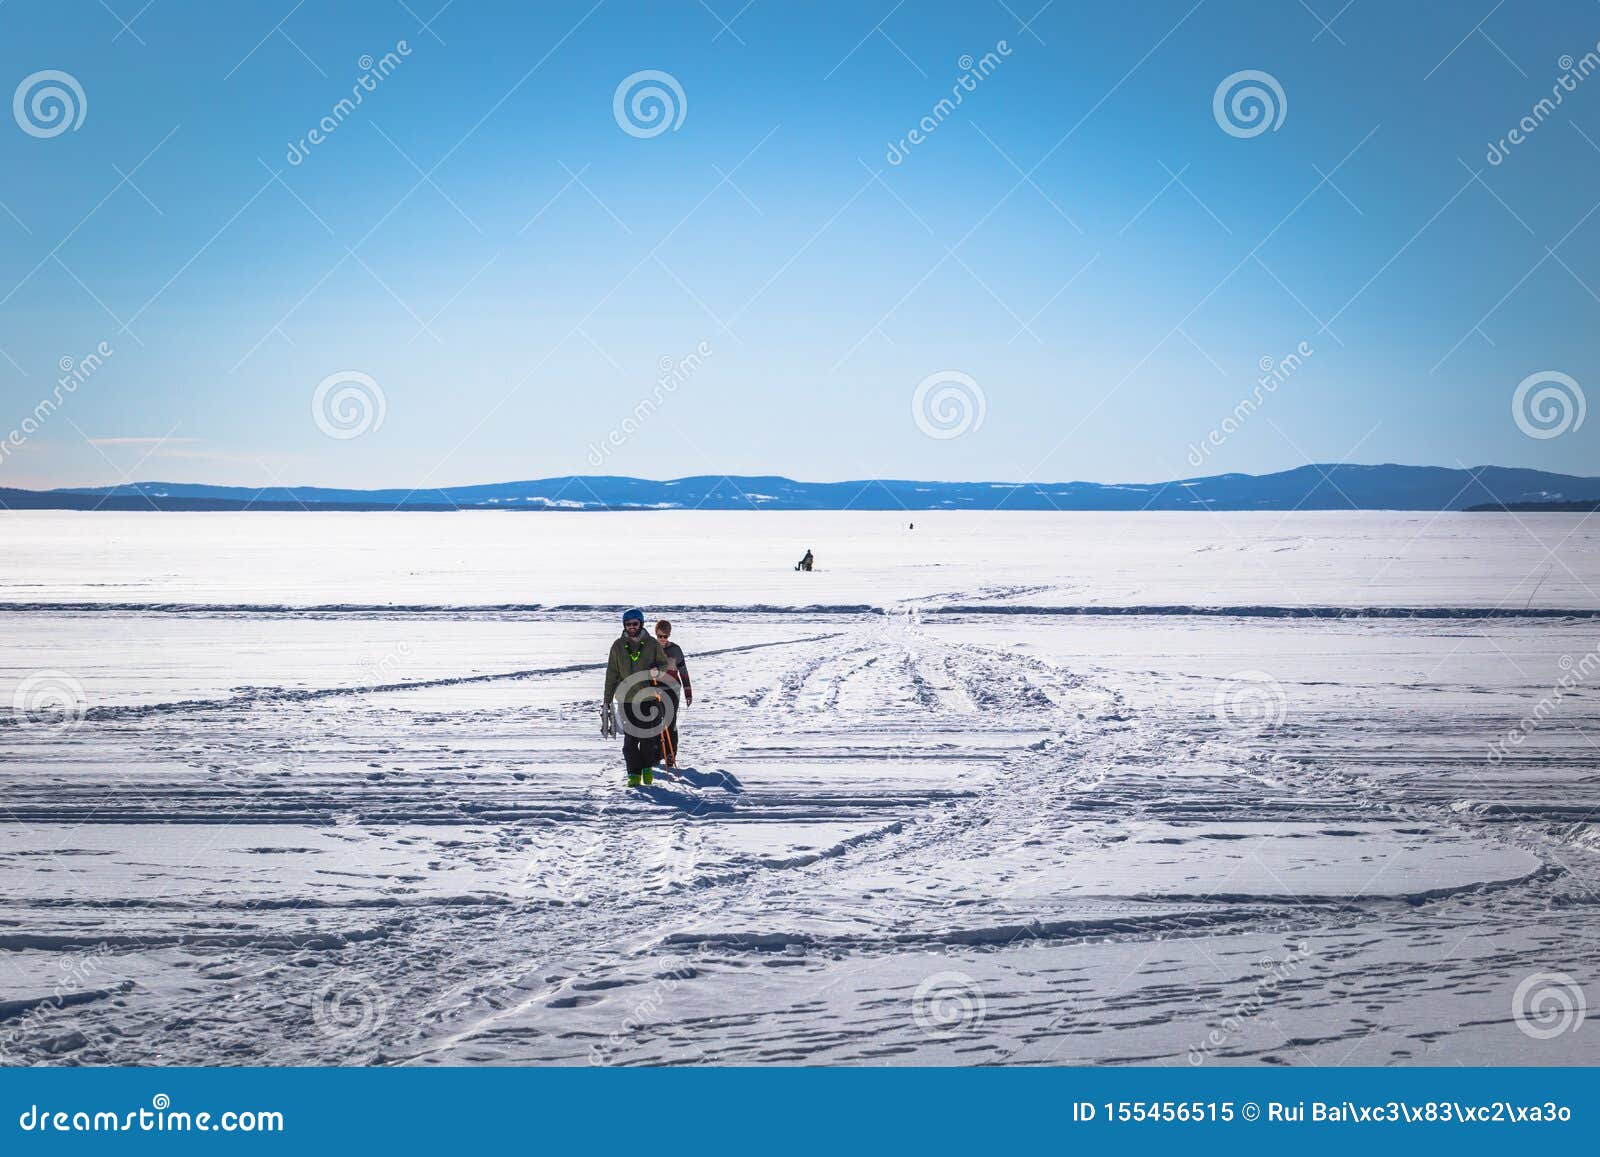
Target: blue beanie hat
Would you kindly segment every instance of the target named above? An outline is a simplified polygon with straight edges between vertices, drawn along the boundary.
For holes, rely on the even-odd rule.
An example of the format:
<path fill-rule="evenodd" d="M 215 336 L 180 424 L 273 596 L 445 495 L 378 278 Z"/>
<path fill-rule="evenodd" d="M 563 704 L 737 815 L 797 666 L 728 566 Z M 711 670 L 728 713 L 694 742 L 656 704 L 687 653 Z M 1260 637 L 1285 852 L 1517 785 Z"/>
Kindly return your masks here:
<path fill-rule="evenodd" d="M 622 619 L 624 623 L 630 620 L 637 620 L 642 623 L 644 619 L 644 615 L 642 609 L 636 608 L 631 608 L 623 612 Z"/>

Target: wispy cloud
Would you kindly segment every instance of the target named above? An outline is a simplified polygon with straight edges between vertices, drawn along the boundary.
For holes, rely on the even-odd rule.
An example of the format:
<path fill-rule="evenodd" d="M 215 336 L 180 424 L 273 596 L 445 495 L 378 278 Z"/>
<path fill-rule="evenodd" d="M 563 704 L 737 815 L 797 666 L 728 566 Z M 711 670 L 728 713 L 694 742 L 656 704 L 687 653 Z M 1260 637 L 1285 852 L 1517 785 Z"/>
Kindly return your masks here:
<path fill-rule="evenodd" d="M 89 444 L 97 446 L 142 446 L 184 443 L 195 443 L 204 442 L 201 438 L 186 437 L 136 436 L 120 436 L 116 437 L 106 437 L 88 438 Z"/>
<path fill-rule="evenodd" d="M 207 450 L 168 449 L 164 448 L 151 452 L 150 458 L 182 459 L 234 463 L 262 467 L 261 459 L 248 455 Z"/>

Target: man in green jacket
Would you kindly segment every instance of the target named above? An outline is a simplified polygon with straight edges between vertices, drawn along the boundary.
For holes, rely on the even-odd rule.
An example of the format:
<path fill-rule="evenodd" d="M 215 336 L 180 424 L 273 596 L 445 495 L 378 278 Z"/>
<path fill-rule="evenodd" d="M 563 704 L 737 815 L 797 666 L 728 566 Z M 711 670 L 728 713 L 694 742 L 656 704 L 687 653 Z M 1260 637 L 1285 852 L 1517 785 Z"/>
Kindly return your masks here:
<path fill-rule="evenodd" d="M 653 785 L 654 764 L 660 756 L 660 732 L 671 723 L 668 697 L 662 694 L 659 685 L 661 674 L 668 666 L 667 658 L 656 639 L 643 630 L 644 616 L 640 608 L 632 608 L 623 613 L 623 631 L 610 647 L 602 701 L 607 711 L 616 700 L 619 708 L 628 787 Z"/>

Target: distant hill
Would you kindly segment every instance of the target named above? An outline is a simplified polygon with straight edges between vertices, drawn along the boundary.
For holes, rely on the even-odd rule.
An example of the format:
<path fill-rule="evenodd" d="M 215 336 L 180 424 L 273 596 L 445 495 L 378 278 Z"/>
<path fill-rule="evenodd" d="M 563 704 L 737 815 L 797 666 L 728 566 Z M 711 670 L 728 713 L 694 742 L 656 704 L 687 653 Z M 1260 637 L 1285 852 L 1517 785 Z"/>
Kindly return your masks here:
<path fill-rule="evenodd" d="M 1600 499 L 1582 501 L 1521 502 L 1503 503 L 1485 503 L 1466 508 L 1468 512 L 1553 513 L 1591 513 L 1600 511 Z"/>
<path fill-rule="evenodd" d="M 1267 475 L 1230 474 L 1145 484 L 961 482 L 886 480 L 810 483 L 777 476 L 699 476 L 663 481 L 611 476 L 576 476 L 421 490 L 366 490 L 301 487 L 259 489 L 184 483 L 143 482 L 113 487 L 32 491 L 0 488 L 0 504 L 13 509 L 207 510 L 427 510 L 492 509 L 524 511 L 694 509 L 727 510 L 1050 510 L 1095 511 L 1186 510 L 1400 510 L 1515 509 L 1527 504 L 1574 504 L 1586 510 L 1600 492 L 1600 480 L 1527 469 L 1488 466 L 1468 470 L 1414 465 L 1313 465 Z"/>

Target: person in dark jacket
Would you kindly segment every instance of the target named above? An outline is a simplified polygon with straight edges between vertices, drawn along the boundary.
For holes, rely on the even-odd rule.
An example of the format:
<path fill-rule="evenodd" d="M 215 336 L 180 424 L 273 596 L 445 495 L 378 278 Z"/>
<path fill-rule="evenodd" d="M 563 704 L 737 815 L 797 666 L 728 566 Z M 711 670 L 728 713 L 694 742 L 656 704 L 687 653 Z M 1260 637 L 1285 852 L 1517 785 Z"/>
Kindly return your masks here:
<path fill-rule="evenodd" d="M 812 551 L 808 548 L 801 560 L 796 565 L 796 570 L 809 572 L 813 569 L 814 561 Z"/>
<path fill-rule="evenodd" d="M 673 625 L 664 619 L 655 623 L 655 637 L 665 655 L 667 664 L 662 682 L 663 689 L 670 700 L 667 725 L 664 734 L 668 742 L 663 746 L 663 756 L 668 767 L 676 767 L 679 744 L 679 729 L 678 724 L 680 700 L 683 706 L 692 705 L 693 693 L 685 655 L 681 646 L 670 641 Z"/>
<path fill-rule="evenodd" d="M 610 647 L 602 702 L 609 711 L 615 699 L 619 708 L 627 782 L 630 787 L 648 786 L 653 783 L 653 765 L 660 757 L 660 734 L 669 720 L 667 713 L 669 705 L 660 686 L 662 675 L 668 665 L 666 656 L 656 639 L 643 630 L 644 615 L 640 608 L 631 608 L 623 613 L 623 632 Z"/>

